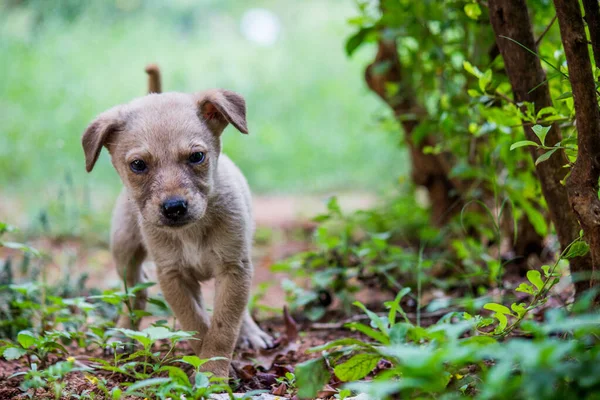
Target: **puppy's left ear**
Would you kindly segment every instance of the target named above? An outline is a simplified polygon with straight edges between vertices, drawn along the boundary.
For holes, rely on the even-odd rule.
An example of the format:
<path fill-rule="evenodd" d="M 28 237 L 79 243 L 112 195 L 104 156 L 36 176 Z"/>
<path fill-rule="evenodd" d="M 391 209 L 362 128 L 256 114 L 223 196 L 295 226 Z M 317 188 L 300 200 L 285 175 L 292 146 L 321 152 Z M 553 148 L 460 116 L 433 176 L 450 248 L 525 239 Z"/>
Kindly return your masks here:
<path fill-rule="evenodd" d="M 220 135 L 229 122 L 240 132 L 246 134 L 248 133 L 246 117 L 246 107 L 244 98 L 240 95 L 232 91 L 221 89 L 216 89 L 200 93 L 197 100 L 199 116 L 212 129 L 215 134 Z"/>

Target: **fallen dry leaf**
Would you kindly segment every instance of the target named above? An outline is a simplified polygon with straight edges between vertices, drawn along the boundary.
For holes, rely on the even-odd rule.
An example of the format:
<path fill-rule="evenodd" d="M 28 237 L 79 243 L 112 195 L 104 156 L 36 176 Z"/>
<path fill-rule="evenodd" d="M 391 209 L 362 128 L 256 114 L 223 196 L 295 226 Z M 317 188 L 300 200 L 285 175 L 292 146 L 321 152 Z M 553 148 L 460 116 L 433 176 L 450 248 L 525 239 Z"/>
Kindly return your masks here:
<path fill-rule="evenodd" d="M 285 383 L 281 383 L 278 387 L 274 388 L 272 392 L 273 395 L 283 396 L 286 394 L 287 390 L 287 386 Z"/>
<path fill-rule="evenodd" d="M 325 385 L 325 386 L 322 390 L 318 392 L 317 397 L 320 398 L 326 398 L 333 397 L 337 392 L 337 390 L 331 386 L 329 385 Z"/>

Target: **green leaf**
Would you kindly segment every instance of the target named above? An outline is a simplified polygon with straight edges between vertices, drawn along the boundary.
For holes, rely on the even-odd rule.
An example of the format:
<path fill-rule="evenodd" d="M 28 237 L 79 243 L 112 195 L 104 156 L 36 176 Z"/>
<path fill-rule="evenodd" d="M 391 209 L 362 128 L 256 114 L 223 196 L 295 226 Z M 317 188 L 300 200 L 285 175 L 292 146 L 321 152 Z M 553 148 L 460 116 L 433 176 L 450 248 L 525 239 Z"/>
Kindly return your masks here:
<path fill-rule="evenodd" d="M 570 91 L 569 91 L 562 93 L 560 96 L 555 99 L 556 100 L 563 100 L 568 98 L 572 98 L 573 96 L 572 92 Z"/>
<path fill-rule="evenodd" d="M 547 115 L 555 115 L 557 112 L 555 108 L 550 106 L 551 107 L 545 107 L 538 111 L 537 115 L 536 116 L 537 119 L 541 119 L 542 116 Z"/>
<path fill-rule="evenodd" d="M 353 35 L 349 37 L 347 41 L 345 46 L 346 54 L 350 57 L 358 48 L 364 42 L 368 35 L 373 29 L 371 26 L 367 28 L 362 28 L 357 32 Z"/>
<path fill-rule="evenodd" d="M 535 162 L 535 164 L 536 166 L 542 162 L 547 161 L 558 149 L 559 148 L 555 148 L 551 150 L 550 150 L 539 157 L 537 159 Z"/>
<path fill-rule="evenodd" d="M 343 338 L 326 343 L 322 345 L 311 348 L 306 352 L 310 353 L 321 352 L 321 351 L 328 350 L 335 347 L 352 346 L 357 346 L 361 348 L 369 349 L 373 349 L 373 346 L 358 339 L 350 338 Z"/>
<path fill-rule="evenodd" d="M 177 367 L 173 366 L 163 366 L 155 372 L 168 372 L 169 377 L 176 383 L 186 386 L 190 386 L 190 381 L 186 373 L 181 369 Z"/>
<path fill-rule="evenodd" d="M 497 340 L 491 337 L 487 336 L 472 336 L 461 340 L 460 343 L 462 345 L 467 345 L 471 344 L 483 346 L 486 346 L 497 343 Z"/>
<path fill-rule="evenodd" d="M 0 247 L 4 247 L 21 251 L 32 255 L 36 257 L 40 256 L 40 252 L 37 250 L 33 248 L 21 243 L 11 242 L 6 242 L 0 241 Z"/>
<path fill-rule="evenodd" d="M 470 97 L 478 97 L 482 95 L 483 94 L 474 89 L 468 89 L 467 92 Z"/>
<path fill-rule="evenodd" d="M 9 347 L 4 350 L 3 355 L 5 359 L 9 361 L 18 359 L 27 354 L 27 350 L 16 347 Z"/>
<path fill-rule="evenodd" d="M 522 140 L 524 141 L 519 141 L 512 144 L 510 148 L 511 151 L 517 148 L 528 146 L 532 146 L 539 147 L 539 144 L 536 143 L 532 141 L 526 140 Z"/>
<path fill-rule="evenodd" d="M 547 134 L 551 128 L 550 126 L 546 127 L 544 127 L 540 125 L 535 125 L 531 128 L 536 135 L 540 141 L 541 145 L 545 145 L 545 139 L 547 135 Z"/>
<path fill-rule="evenodd" d="M 149 297 L 147 300 L 147 302 L 154 305 L 158 307 L 162 310 L 168 311 L 170 309 L 169 308 L 166 302 L 161 299 L 157 298 Z M 159 321 L 158 321 L 154 324 L 158 324 Z"/>
<path fill-rule="evenodd" d="M 367 309 L 363 304 L 358 301 L 356 301 L 352 304 L 358 307 L 366 313 L 369 317 L 371 321 L 382 333 L 387 334 L 387 326 L 379 316 L 373 312 Z"/>
<path fill-rule="evenodd" d="M 127 337 L 135 340 L 139 342 L 144 348 L 148 348 L 152 343 L 152 341 L 145 332 L 140 332 L 129 329 L 122 328 L 118 328 L 114 330 L 120 332 L 123 334 Z"/>
<path fill-rule="evenodd" d="M 550 271 L 551 267 L 548 265 L 543 265 L 541 268 L 543 271 L 546 278 L 548 278 L 550 275 Z"/>
<path fill-rule="evenodd" d="M 396 344 L 405 343 L 408 334 L 412 332 L 413 325 L 409 323 L 396 323 L 390 330 L 389 335 L 389 339 L 391 344 Z"/>
<path fill-rule="evenodd" d="M 586 255 L 589 251 L 589 247 L 587 243 L 584 241 L 580 240 L 572 244 L 567 252 L 562 258 L 567 259 L 571 259 L 577 257 Z"/>
<path fill-rule="evenodd" d="M 474 20 L 478 20 L 478 19 L 481 15 L 482 12 L 480 7 L 478 3 L 469 3 L 464 6 L 464 10 L 466 15 L 470 18 Z"/>
<path fill-rule="evenodd" d="M 484 94 L 486 91 L 487 86 L 491 83 L 492 79 L 492 73 L 491 69 L 489 69 L 482 75 L 484 76 L 480 77 L 478 82 L 479 86 L 479 87 Z"/>
<path fill-rule="evenodd" d="M 384 334 L 366 325 L 355 322 L 351 322 L 344 326 L 350 329 L 354 329 L 360 332 L 382 344 L 389 345 L 389 338 Z"/>
<path fill-rule="evenodd" d="M 502 313 L 495 313 L 493 316 L 497 319 L 499 323 L 495 330 L 493 331 L 496 333 L 500 333 L 505 329 L 508 324 L 508 321 L 506 315 Z"/>
<path fill-rule="evenodd" d="M 331 376 L 324 359 L 322 358 L 318 358 L 316 359 L 310 360 L 297 365 L 295 369 L 298 391 L 297 395 L 301 398 L 314 398 L 318 391 L 322 389 L 324 385 L 328 383 Z"/>
<path fill-rule="evenodd" d="M 178 361 L 186 363 L 193 366 L 196 370 L 197 369 L 205 363 L 210 361 L 227 360 L 227 358 L 221 357 L 215 357 L 208 359 L 200 359 L 199 357 L 191 355 L 187 355 L 189 356 L 184 356 Z"/>
<path fill-rule="evenodd" d="M 152 326 L 143 330 L 144 335 L 145 334 L 153 341 L 169 338 L 171 336 L 171 332 L 168 328 L 164 327 L 156 327 Z"/>
<path fill-rule="evenodd" d="M 541 290 L 544 284 L 544 283 L 541 278 L 541 274 L 539 271 L 535 270 L 529 270 L 526 275 L 528 279 L 537 289 L 539 291 Z"/>
<path fill-rule="evenodd" d="M 530 285 L 525 283 L 521 283 L 515 290 L 516 291 L 530 294 L 534 294 L 535 292 L 534 288 Z"/>
<path fill-rule="evenodd" d="M 480 78 L 484 75 L 483 74 L 477 67 L 473 66 L 470 62 L 466 61 L 464 61 L 463 64 L 463 68 L 468 72 L 478 78 Z"/>
<path fill-rule="evenodd" d="M 336 366 L 334 370 L 335 375 L 341 380 L 345 382 L 360 380 L 366 376 L 374 369 L 381 358 L 381 356 L 377 354 L 357 354 L 345 362 Z"/>
<path fill-rule="evenodd" d="M 411 291 L 410 287 L 406 287 L 400 290 L 393 302 L 385 302 L 384 305 L 390 310 L 388 314 L 388 322 L 392 327 L 396 321 L 396 312 L 400 312 L 407 321 L 408 319 L 406 314 L 400 305 L 401 299 Z"/>
<path fill-rule="evenodd" d="M 496 303 L 487 303 L 482 307 L 485 309 L 497 312 L 503 314 L 512 315 L 511 310 L 507 307 L 503 305 Z"/>
<path fill-rule="evenodd" d="M 330 197 L 327 203 L 327 208 L 330 213 L 330 214 L 334 215 L 341 216 L 342 212 L 338 200 L 336 196 L 331 196 L 333 197 Z"/>
<path fill-rule="evenodd" d="M 24 330 L 18 333 L 17 339 L 21 346 L 26 349 L 34 345 L 35 344 L 37 339 L 34 334 L 29 331 Z"/>
<path fill-rule="evenodd" d="M 518 303 L 513 303 L 511 306 L 511 308 L 517 315 L 519 317 L 523 316 L 526 312 L 526 307 L 525 309 L 524 303 L 516 304 Z"/>
<path fill-rule="evenodd" d="M 165 384 L 172 381 L 171 380 L 170 378 L 150 378 L 152 379 L 147 379 L 139 381 L 135 383 L 128 387 L 126 391 L 128 394 L 133 392 L 139 389 L 151 386 L 155 386 Z"/>
<path fill-rule="evenodd" d="M 190 365 L 197 369 L 199 366 L 203 365 L 206 361 L 199 358 L 200 357 L 195 356 L 187 355 L 189 356 L 184 356 L 179 360 Z"/>
<path fill-rule="evenodd" d="M 122 391 L 119 387 L 115 387 L 111 390 L 110 394 L 111 393 L 112 400 L 120 400 L 122 396 Z"/>
<path fill-rule="evenodd" d="M 194 387 L 197 388 L 203 388 L 208 387 L 210 382 L 208 377 L 206 374 L 198 372 L 195 376 L 195 382 Z"/>
<path fill-rule="evenodd" d="M 134 286 L 130 288 L 129 287 L 129 292 L 132 293 L 136 293 L 140 291 L 151 287 L 157 284 L 154 282 L 141 282 L 143 283 L 139 283 Z"/>

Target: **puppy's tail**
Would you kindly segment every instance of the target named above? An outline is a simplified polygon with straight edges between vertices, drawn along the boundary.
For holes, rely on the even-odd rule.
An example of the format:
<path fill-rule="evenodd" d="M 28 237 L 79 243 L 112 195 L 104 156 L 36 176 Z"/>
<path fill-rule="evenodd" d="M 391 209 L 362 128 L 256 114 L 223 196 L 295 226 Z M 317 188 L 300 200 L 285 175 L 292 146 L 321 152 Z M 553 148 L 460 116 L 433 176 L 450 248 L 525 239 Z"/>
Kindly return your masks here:
<path fill-rule="evenodd" d="M 148 75 L 148 94 L 155 93 L 161 93 L 161 78 L 160 71 L 159 67 L 155 64 L 149 64 L 145 69 L 145 71 Z"/>

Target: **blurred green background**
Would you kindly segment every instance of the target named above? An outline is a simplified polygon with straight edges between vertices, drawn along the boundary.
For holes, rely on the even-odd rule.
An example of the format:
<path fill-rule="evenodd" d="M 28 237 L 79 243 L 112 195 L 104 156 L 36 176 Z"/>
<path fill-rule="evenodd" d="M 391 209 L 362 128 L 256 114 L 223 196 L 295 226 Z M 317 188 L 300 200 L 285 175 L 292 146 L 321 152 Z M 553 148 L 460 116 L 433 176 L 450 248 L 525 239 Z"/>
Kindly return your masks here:
<path fill-rule="evenodd" d="M 224 135 L 224 151 L 242 168 L 255 194 L 332 194 L 339 191 L 380 192 L 406 171 L 405 153 L 399 151 L 397 127 L 387 121 L 385 108 L 367 89 L 362 79 L 364 67 L 372 55 L 369 50 L 347 59 L 343 42 L 351 31 L 346 20 L 357 13 L 351 0 L 264 1 L 196 0 L 157 1 L 127 0 L 94 1 L 0 0 L 0 185 L 0 220 L 23 225 L 23 217 L 30 228 L 69 230 L 104 228 L 120 183 L 105 151 L 92 174 L 86 176 L 79 136 L 95 115 L 114 105 L 128 101 L 146 93 L 145 65 L 156 62 L 163 71 L 163 91 L 194 91 L 218 86 L 242 93 L 247 99 L 250 136 L 242 136 L 230 127 Z M 63 220 L 83 220 L 90 226 L 73 226 Z"/>

